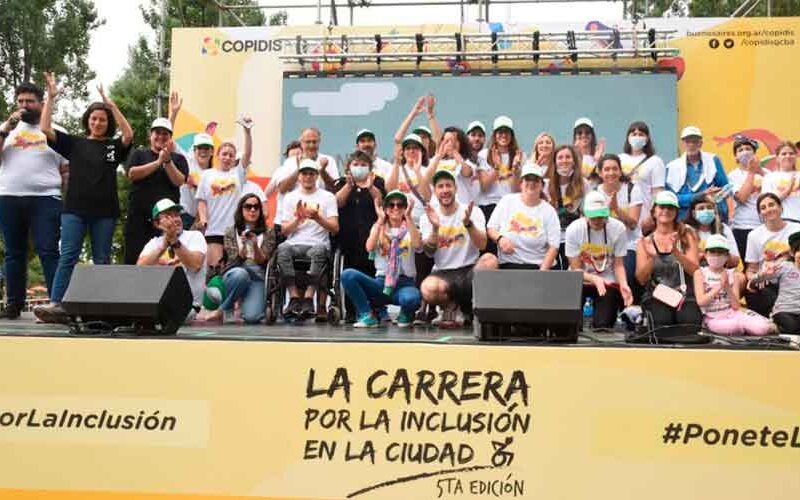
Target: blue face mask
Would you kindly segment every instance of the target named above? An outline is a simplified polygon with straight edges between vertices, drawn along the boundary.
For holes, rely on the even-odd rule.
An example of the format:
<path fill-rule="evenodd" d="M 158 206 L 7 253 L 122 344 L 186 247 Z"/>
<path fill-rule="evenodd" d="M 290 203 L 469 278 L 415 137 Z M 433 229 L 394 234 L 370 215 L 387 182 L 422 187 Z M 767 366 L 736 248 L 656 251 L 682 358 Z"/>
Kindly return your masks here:
<path fill-rule="evenodd" d="M 353 165 L 350 170 L 352 175 L 355 180 L 362 180 L 366 178 L 369 174 L 369 167 L 365 166 L 357 166 Z"/>
<path fill-rule="evenodd" d="M 708 225 L 714 222 L 715 218 L 715 213 L 713 209 L 705 209 L 701 210 L 694 210 L 694 216 L 698 223 L 704 225 Z"/>

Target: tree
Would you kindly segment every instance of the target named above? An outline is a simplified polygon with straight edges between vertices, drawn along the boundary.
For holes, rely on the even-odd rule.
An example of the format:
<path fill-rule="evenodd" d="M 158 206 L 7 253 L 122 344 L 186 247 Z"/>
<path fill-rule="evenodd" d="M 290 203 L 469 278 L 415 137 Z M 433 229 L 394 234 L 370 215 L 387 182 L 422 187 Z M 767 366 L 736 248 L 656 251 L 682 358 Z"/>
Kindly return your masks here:
<path fill-rule="evenodd" d="M 743 2 L 743 0 L 652 0 L 647 2 L 648 10 L 646 14 L 649 17 L 685 17 L 689 16 L 696 17 L 730 17 Z M 800 0 L 771 0 L 771 16 L 795 16 L 800 15 Z M 767 0 L 758 0 L 757 4 L 753 10 L 748 13 L 748 17 L 767 16 Z M 636 0 L 629 8 L 631 13 L 636 12 L 640 18 L 645 15 L 645 0 Z M 749 8 L 745 8 L 739 15 L 747 13 Z"/>
<path fill-rule="evenodd" d="M 270 15 L 268 22 L 269 26 L 280 26 L 287 25 L 288 19 L 288 12 L 285 10 L 280 10 Z"/>
<path fill-rule="evenodd" d="M 87 83 L 95 77 L 86 61 L 92 32 L 104 22 L 99 19 L 93 0 L 3 0 L 0 9 L 0 116 L 5 118 L 10 111 L 9 105 L 13 96 L 13 89 L 20 83 L 31 81 L 43 82 L 42 71 L 53 71 L 62 77 L 65 99 L 84 99 L 88 97 Z"/>

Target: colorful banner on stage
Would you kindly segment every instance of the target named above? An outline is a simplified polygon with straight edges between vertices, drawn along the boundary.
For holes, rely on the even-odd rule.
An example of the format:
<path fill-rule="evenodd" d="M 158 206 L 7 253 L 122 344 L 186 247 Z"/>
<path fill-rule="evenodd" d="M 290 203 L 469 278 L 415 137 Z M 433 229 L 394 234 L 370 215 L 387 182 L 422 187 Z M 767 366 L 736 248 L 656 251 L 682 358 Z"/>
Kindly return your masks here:
<path fill-rule="evenodd" d="M 800 18 L 649 19 L 636 28 L 675 29 L 677 38 L 671 44 L 680 49 L 680 56 L 661 60 L 656 64 L 675 68 L 677 79 L 677 127 L 667 132 L 673 139 L 656 146 L 666 161 L 678 153 L 674 149 L 679 129 L 688 124 L 698 125 L 704 132 L 706 150 L 719 154 L 729 168 L 733 167 L 732 138 L 738 133 L 746 133 L 766 146 L 759 154 L 771 153 L 780 139 L 800 140 L 800 125 L 794 117 L 800 115 L 800 104 L 793 98 L 800 83 L 800 73 L 792 63 L 800 58 Z M 218 143 L 230 139 L 242 143 L 235 121 L 243 113 L 251 114 L 256 121 L 253 172 L 263 183 L 280 163 L 282 141 L 299 134 L 299 130 L 281 130 L 282 106 L 298 106 L 297 113 L 306 112 L 303 103 L 282 103 L 282 70 L 299 68 L 282 65 L 278 57 L 297 35 L 331 37 L 313 51 L 342 54 L 339 39 L 342 34 L 395 34 L 400 33 L 451 34 L 459 30 L 456 25 L 421 25 L 399 27 L 304 27 L 220 28 L 178 29 L 173 31 L 171 87 L 185 96 L 183 111 L 176 125 L 176 136 L 181 147 L 188 151 L 194 134 L 204 130 L 210 132 Z M 532 24 L 498 23 L 464 26 L 464 32 L 498 31 L 512 33 L 557 32 L 632 28 L 629 24 L 612 25 L 593 20 L 568 24 Z M 622 144 L 617 139 L 624 131 L 598 129 L 598 136 L 609 137 L 608 151 L 618 152 Z M 560 141 L 570 140 L 566 131 L 577 116 L 572 110 L 556 132 Z M 389 157 L 392 134 L 378 137 L 381 155 Z M 339 144 L 326 144 L 324 129 L 322 151 L 344 154 Z M 341 66 L 335 61 L 329 64 L 311 64 L 311 69 L 338 70 Z M 518 133 L 529 142 L 540 130 L 535 127 Z M 566 60 L 549 64 L 564 71 L 572 68 L 573 62 Z M 475 110 L 476 116 L 493 116 L 496 110 Z M 587 107 L 582 113 L 591 117 L 602 108 Z M 439 70 L 450 71 L 453 61 L 443 61 Z M 586 67 L 597 63 L 578 60 L 577 67 Z M 392 71 L 392 62 L 382 62 L 382 69 Z M 398 126 L 405 116 L 405 110 L 395 117 Z M 364 118 L 364 127 L 372 127 L 368 113 Z M 448 117 L 439 115 L 442 125 L 450 125 Z M 463 103 L 464 108 L 474 108 L 474 102 Z M 472 67 L 486 67 L 485 63 L 473 63 Z M 658 100 L 663 97 L 654 92 L 651 99 Z M 423 63 L 428 69 L 438 63 Z M 441 104 L 449 95 L 439 95 Z M 316 125 L 311 116 L 307 125 Z M 407 67 L 409 63 L 396 63 L 400 67 Z M 604 117 L 594 116 L 601 124 Z"/>
<path fill-rule="evenodd" d="M 653 349 L 574 349 L 503 346 L 418 345 L 390 343 L 324 343 L 26 338 L 2 338 L 0 402 L 0 500 L 265 499 L 371 499 L 596 498 L 671 500 L 678 498 L 798 498 L 800 494 L 800 397 L 788 388 L 800 375 L 796 352 Z"/>

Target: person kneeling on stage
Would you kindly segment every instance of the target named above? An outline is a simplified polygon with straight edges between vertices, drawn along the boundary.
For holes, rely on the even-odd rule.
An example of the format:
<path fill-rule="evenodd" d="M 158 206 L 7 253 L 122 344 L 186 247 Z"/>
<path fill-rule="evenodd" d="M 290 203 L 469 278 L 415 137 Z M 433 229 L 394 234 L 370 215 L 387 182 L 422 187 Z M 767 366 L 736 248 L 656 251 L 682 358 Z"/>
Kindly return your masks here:
<path fill-rule="evenodd" d="M 780 333 L 793 334 L 800 334 L 800 232 L 795 232 L 789 236 L 788 240 L 791 250 L 791 260 L 775 261 L 764 266 L 754 278 L 753 281 L 777 281 L 779 292 L 772 310 L 772 319 Z"/>
<path fill-rule="evenodd" d="M 139 256 L 136 265 L 154 265 L 177 266 L 183 267 L 193 295 L 193 309 L 189 314 L 186 321 L 192 320 L 200 309 L 205 286 L 207 244 L 204 236 L 200 231 L 184 230 L 181 217 L 182 207 L 170 199 L 166 198 L 157 202 L 152 209 L 151 213 L 154 226 L 161 231 L 161 235 L 153 238 L 147 243 Z"/>
<path fill-rule="evenodd" d="M 571 223 L 566 230 L 565 241 L 565 249 L 571 269 L 583 271 L 584 283 L 582 301 L 591 296 L 594 302 L 594 309 L 592 321 L 592 328 L 613 328 L 619 311 L 633 302 L 632 294 L 627 281 L 624 265 L 624 259 L 627 253 L 626 226 L 618 220 L 610 217 L 610 211 L 606 196 L 596 190 L 586 194 L 583 207 L 583 217 Z"/>
<path fill-rule="evenodd" d="M 494 209 L 487 225 L 487 238 L 497 244 L 498 256 L 486 252 L 480 259 L 478 265 L 482 269 L 520 269 L 547 270 L 551 268 L 558 254 L 561 235 L 560 224 L 556 210 L 542 198 L 544 168 L 528 163 L 521 170 L 521 192 L 507 194 L 501 199 Z"/>
<path fill-rule="evenodd" d="M 334 195 L 328 191 L 318 188 L 317 184 L 320 168 L 316 160 L 302 159 L 298 167 L 300 188 L 286 195 L 283 201 L 281 220 L 281 230 L 287 239 L 277 247 L 277 260 L 283 285 L 288 289 L 290 301 L 284 312 L 284 316 L 305 319 L 313 318 L 315 314 L 313 300 L 316 290 L 322 286 L 322 272 L 330 256 L 330 234 L 338 234 L 339 228 L 337 203 Z M 302 297 L 296 282 L 294 259 L 302 257 L 310 259 L 310 267 L 308 272 L 309 282 Z"/>
<path fill-rule="evenodd" d="M 434 192 L 438 202 L 437 208 L 430 205 L 425 207 L 425 215 L 420 222 L 425 252 L 434 258 L 433 273 L 423 281 L 420 288 L 425 302 L 432 305 L 442 305 L 444 310 L 439 327 L 450 328 L 459 326 L 456 316 L 458 308 L 469 319 L 472 313 L 472 288 L 473 268 L 479 256 L 479 252 L 486 246 L 485 220 L 482 212 L 471 203 L 466 206 L 456 201 L 456 181 L 454 176 L 449 170 L 438 170 L 433 177 Z"/>
<path fill-rule="evenodd" d="M 403 192 L 394 189 L 384 197 L 382 206 L 376 201 L 377 221 L 373 224 L 365 245 L 367 252 L 374 256 L 376 274 L 374 278 L 354 268 L 345 269 L 341 275 L 342 286 L 357 310 L 358 320 L 353 326 L 357 328 L 366 328 L 377 327 L 381 321 L 372 314 L 372 309 L 389 304 L 399 305 L 401 309 L 397 319 L 397 325 L 402 328 L 412 326 L 414 313 L 420 304 L 420 293 L 415 284 L 416 273 L 414 252 L 422 246 L 420 234 L 413 221 L 412 214 L 413 200 L 409 200 Z"/>

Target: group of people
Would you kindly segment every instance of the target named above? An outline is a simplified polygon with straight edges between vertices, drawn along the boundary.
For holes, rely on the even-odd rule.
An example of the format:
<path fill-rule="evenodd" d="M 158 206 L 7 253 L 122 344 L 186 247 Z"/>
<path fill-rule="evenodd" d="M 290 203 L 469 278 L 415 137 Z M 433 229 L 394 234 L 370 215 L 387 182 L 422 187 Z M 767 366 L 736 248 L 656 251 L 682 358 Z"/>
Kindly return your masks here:
<path fill-rule="evenodd" d="M 390 319 L 386 305 L 400 306 L 394 322 L 404 328 L 420 322 L 455 328 L 472 320 L 472 278 L 476 269 L 571 270 L 583 272 L 583 300 L 593 300 L 593 328 L 613 328 L 621 309 L 640 304 L 653 328 L 695 332 L 703 327 L 715 333 L 763 335 L 775 331 L 800 332 L 800 175 L 796 174 L 797 145 L 781 142 L 769 162 L 758 159 L 758 141 L 738 136 L 732 147 L 737 166 L 727 173 L 719 156 L 703 151 L 702 130 L 691 125 L 680 132 L 683 155 L 665 164 L 657 155 L 648 125 L 640 120 L 629 125 L 620 154 L 610 153 L 588 117 L 575 120 L 571 144 L 558 145 L 551 133 L 538 134 L 529 155 L 519 145 L 512 118 L 499 115 L 489 128 L 479 121 L 441 129 L 436 118 L 436 99 L 421 96 L 396 131 L 391 159 L 379 158 L 376 134 L 365 128 L 354 133 L 354 149 L 340 170 L 333 156 L 321 153 L 322 132 L 309 126 L 286 148 L 285 159 L 264 190 L 246 179 L 252 153 L 251 119 L 240 119 L 245 141 L 241 155 L 233 142 L 218 143 L 206 133 L 195 134 L 191 153 L 181 154 L 172 140 L 172 127 L 182 103 L 177 93 L 170 98 L 170 116 L 152 122 L 148 147 L 130 151 L 133 132 L 119 109 L 100 90 L 104 101 L 90 105 L 83 117 L 84 136 L 74 136 L 53 128 L 51 113 L 58 90 L 53 75 L 47 75 L 47 93 L 28 83 L 17 89 L 17 108 L 0 128 L 0 225 L 6 245 L 5 273 L 8 289 L 5 317 L 18 317 L 24 300 L 28 231 L 42 262 L 51 302 L 34 310 L 42 321 L 64 321 L 61 302 L 88 231 L 94 264 L 109 264 L 113 229 L 120 215 L 116 184 L 117 166 L 122 162 L 131 184 L 125 230 L 125 263 L 143 265 L 182 265 L 196 299 L 192 315 L 208 321 L 228 321 L 237 307 L 245 323 L 263 322 L 266 301 L 265 270 L 274 254 L 281 283 L 288 295 L 285 318 L 324 318 L 332 250 L 339 247 L 345 268 L 341 276 L 350 320 L 358 328 L 373 328 Z M 267 198 L 278 195 L 273 227 L 268 227 Z M 223 290 L 210 302 L 208 288 Z M 307 261 L 307 270 L 296 269 L 297 260 Z M 413 125 L 425 113 L 428 123 Z"/>

